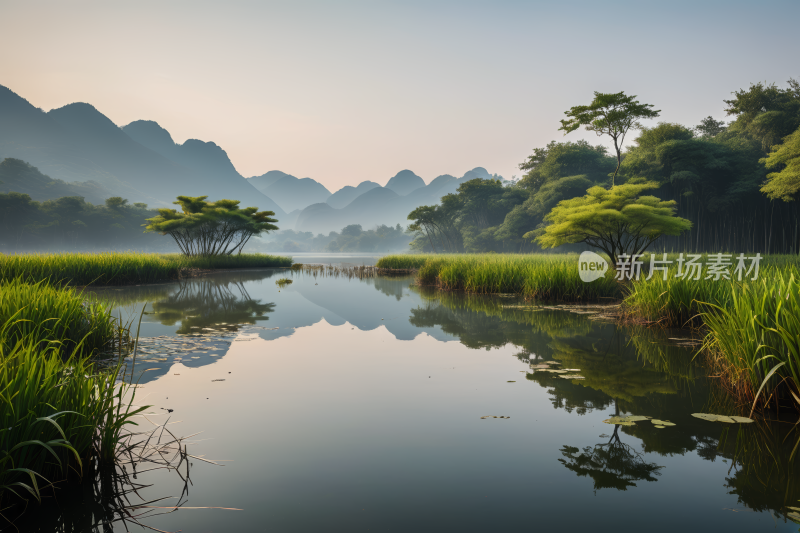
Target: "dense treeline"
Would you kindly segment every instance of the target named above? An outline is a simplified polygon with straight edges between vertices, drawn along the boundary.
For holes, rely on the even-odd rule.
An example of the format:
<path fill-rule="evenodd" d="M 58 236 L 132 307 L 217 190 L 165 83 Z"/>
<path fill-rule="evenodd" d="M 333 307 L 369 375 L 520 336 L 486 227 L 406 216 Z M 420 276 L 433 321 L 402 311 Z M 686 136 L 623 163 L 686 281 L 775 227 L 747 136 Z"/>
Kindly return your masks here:
<path fill-rule="evenodd" d="M 158 235 L 142 233 L 145 219 L 155 216 L 157 212 L 140 203 L 129 204 L 127 200 L 119 197 L 107 198 L 104 204 L 97 205 L 87 202 L 81 196 L 70 196 L 39 202 L 34 200 L 27 194 L 13 192 L 0 195 L 0 249 L 7 252 L 15 252 L 46 249 L 55 250 L 135 249 L 157 251 L 173 251 L 174 243 Z"/>
<path fill-rule="evenodd" d="M 639 136 L 625 148 L 615 184 L 644 179 L 658 183 L 659 187 L 653 194 L 663 200 L 676 200 L 676 215 L 692 221 L 692 228 L 676 237 L 662 237 L 652 250 L 678 251 L 800 253 L 800 213 L 794 198 L 800 187 L 800 83 L 790 78 L 786 88 L 760 83 L 734 93 L 732 100 L 725 100 L 727 114 L 734 119 L 728 125 L 709 116 L 694 128 L 668 122 L 642 129 Z M 417 235 L 411 246 L 417 252 L 528 252 L 541 250 L 524 234 L 547 226 L 546 216 L 560 201 L 584 195 L 590 186 L 609 187 L 618 159 L 605 148 L 582 141 L 553 142 L 535 150 L 519 168 L 526 173 L 515 185 L 506 186 L 495 180 L 475 180 L 462 184 L 456 193 L 443 197 L 439 205 L 419 207 L 408 216 Z"/>

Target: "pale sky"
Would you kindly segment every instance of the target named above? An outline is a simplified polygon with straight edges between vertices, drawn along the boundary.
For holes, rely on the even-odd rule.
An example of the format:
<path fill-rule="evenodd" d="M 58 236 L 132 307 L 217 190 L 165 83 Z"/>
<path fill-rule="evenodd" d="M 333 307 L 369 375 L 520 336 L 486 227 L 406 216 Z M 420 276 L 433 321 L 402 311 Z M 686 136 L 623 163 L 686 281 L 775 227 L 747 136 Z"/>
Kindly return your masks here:
<path fill-rule="evenodd" d="M 800 1 L 726 1 L 458 2 L 273 2 L 145 1 L 127 2 L 0 0 L 0 83 L 47 111 L 73 102 L 89 102 L 120 126 L 138 119 L 156 120 L 178 143 L 190 138 L 213 141 L 225 149 L 238 171 L 247 177 L 274 170 L 316 179 L 331 190 L 369 180 L 383 184 L 399 170 L 410 169 L 428 181 L 445 172 L 459 176 L 476 165 L 510 178 L 533 149 L 554 139 L 598 141 L 594 134 L 577 132 L 565 137 L 558 130 L 565 109 L 592 101 L 593 91 L 630 93 L 662 110 L 661 120 L 694 126 L 706 115 L 724 119 L 724 98 L 756 81 L 784 84 L 789 77 L 800 77 L 798 30 Z"/>

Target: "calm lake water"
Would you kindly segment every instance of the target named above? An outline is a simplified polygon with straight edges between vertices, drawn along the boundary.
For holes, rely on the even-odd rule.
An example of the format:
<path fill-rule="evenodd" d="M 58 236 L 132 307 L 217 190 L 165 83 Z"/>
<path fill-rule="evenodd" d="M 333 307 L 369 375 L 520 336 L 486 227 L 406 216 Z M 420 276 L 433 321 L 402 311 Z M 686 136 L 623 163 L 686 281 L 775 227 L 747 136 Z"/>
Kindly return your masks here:
<path fill-rule="evenodd" d="M 141 385 L 136 403 L 152 405 L 148 417 L 159 424 L 171 416 L 173 434 L 190 435 L 189 453 L 222 462 L 220 467 L 194 460 L 185 507 L 233 507 L 242 510 L 188 509 L 148 519 L 145 523 L 161 530 L 192 532 L 443 531 L 797 531 L 799 526 L 785 519 L 786 506 L 800 506 L 799 475 L 788 457 L 799 439 L 788 424 L 729 426 L 691 417 L 694 412 L 722 412 L 726 400 L 712 386 L 674 333 L 623 327 L 569 310 L 534 308 L 511 297 L 483 297 L 418 289 L 410 277 L 352 280 L 271 269 L 221 273 L 183 282 L 103 291 L 99 297 L 113 300 L 124 315 L 131 316 L 148 301 L 141 327 L 142 350 L 133 373 Z M 100 512 L 88 491 L 65 497 L 60 510 L 29 516 L 24 530 L 53 531 L 58 521 L 75 524 L 64 531 L 91 531 L 89 524 Z M 145 500 L 180 495 L 185 483 L 172 471 L 140 474 Z M 677 425 L 659 430 L 647 421 L 623 428 L 602 421 L 622 412 L 673 421 Z M 585 379 L 566 379 L 529 368 L 540 361 L 557 361 Z M 290 277 L 293 284 L 279 289 L 276 279 Z"/>

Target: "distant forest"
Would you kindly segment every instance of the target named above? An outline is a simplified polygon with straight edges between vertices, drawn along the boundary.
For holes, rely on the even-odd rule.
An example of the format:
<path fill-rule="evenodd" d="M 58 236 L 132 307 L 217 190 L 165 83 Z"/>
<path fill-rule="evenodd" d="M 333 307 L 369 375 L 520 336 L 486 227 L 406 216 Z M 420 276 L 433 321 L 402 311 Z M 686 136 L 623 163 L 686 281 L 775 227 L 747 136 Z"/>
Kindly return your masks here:
<path fill-rule="evenodd" d="M 653 128 L 642 128 L 639 136 L 625 148 L 616 184 L 636 178 L 656 181 L 661 187 L 653 194 L 664 200 L 677 201 L 677 215 L 693 222 L 692 229 L 677 237 L 662 237 L 653 250 L 676 251 L 800 253 L 800 214 L 794 196 L 800 187 L 800 83 L 791 78 L 785 88 L 760 83 L 733 93 L 733 99 L 724 101 L 733 120 L 727 124 L 709 116 L 693 127 L 662 121 Z M 590 186 L 609 186 L 618 161 L 605 148 L 582 141 L 552 142 L 535 150 L 519 167 L 526 173 L 517 183 L 505 186 L 496 180 L 472 180 L 461 184 L 456 193 L 445 195 L 438 205 L 417 207 L 409 216 L 416 234 L 410 248 L 422 252 L 532 252 L 541 250 L 522 235 L 546 225 L 545 217 L 559 201 L 584 195 Z"/>
<path fill-rule="evenodd" d="M 34 167 L 18 159 L 6 158 L 0 164 L 0 192 L 0 205 L 0 250 L 5 252 L 85 250 L 122 250 L 131 249 L 168 252 L 177 251 L 172 242 L 157 235 L 143 233 L 144 220 L 158 213 L 142 203 L 131 204 L 121 197 L 110 197 L 97 205 L 86 201 L 86 197 L 95 198 L 103 193 L 102 187 L 91 182 L 69 183 L 52 179 L 42 174 Z M 55 199 L 36 200 L 51 197 L 59 194 L 66 194 Z"/>

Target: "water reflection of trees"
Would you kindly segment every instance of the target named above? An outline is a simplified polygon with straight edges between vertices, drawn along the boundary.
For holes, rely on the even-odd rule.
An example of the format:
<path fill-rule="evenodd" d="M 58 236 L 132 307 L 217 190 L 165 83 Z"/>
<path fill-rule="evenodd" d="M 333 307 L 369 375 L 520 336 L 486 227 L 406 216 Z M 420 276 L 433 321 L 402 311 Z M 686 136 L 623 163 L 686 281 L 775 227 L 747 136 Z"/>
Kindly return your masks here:
<path fill-rule="evenodd" d="M 395 297 L 397 301 L 400 301 L 405 293 L 407 293 L 409 285 L 409 281 L 413 279 L 413 276 L 378 276 L 373 278 L 367 278 L 364 282 L 371 283 L 377 290 L 386 295 Z"/>
<path fill-rule="evenodd" d="M 663 456 L 685 455 L 694 451 L 701 459 L 711 461 L 725 460 L 731 465 L 724 484 L 741 504 L 756 511 L 771 511 L 777 516 L 788 516 L 787 507 L 800 507 L 800 470 L 796 461 L 800 452 L 800 426 L 784 423 L 761 423 L 732 426 L 710 423 L 690 416 L 696 411 L 734 413 L 736 405 L 723 405 L 716 399 L 716 387 L 706 379 L 704 369 L 693 360 L 694 352 L 669 341 L 675 332 L 639 327 L 629 327 L 589 320 L 585 316 L 564 311 L 526 309 L 513 299 L 455 293 L 437 293 L 415 287 L 425 299 L 425 304 L 412 311 L 411 323 L 423 327 L 439 326 L 469 347 L 486 349 L 512 344 L 522 348 L 516 356 L 523 360 L 556 360 L 565 368 L 578 368 L 584 380 L 567 380 L 546 372 L 529 373 L 526 378 L 547 389 L 554 407 L 583 414 L 595 409 L 603 410 L 613 406 L 615 413 L 633 413 L 671 420 L 679 425 L 674 429 L 659 430 L 646 421 L 629 426 L 616 426 L 609 441 L 582 448 L 564 445 L 561 449 L 563 465 L 578 475 L 592 478 L 595 489 L 612 488 L 623 490 L 636 486 L 638 481 L 655 481 L 662 467 L 645 459 L 645 453 Z M 626 438 L 637 438 L 636 448 L 624 442 Z"/>
<path fill-rule="evenodd" d="M 645 460 L 643 452 L 638 452 L 630 445 L 622 442 L 618 431 L 620 426 L 616 425 L 608 442 L 598 444 L 592 447 L 588 446 L 581 450 L 577 447 L 563 446 L 560 451 L 564 457 L 558 460 L 568 469 L 582 477 L 590 477 L 593 481 L 595 490 L 606 488 L 613 488 L 619 490 L 626 490 L 630 487 L 635 487 L 637 481 L 655 481 L 663 467 Z"/>
<path fill-rule="evenodd" d="M 227 331 L 236 331 L 239 325 L 269 320 L 266 314 L 274 311 L 275 303 L 263 303 L 249 295 L 244 283 L 240 280 L 227 278 L 221 279 L 215 277 L 190 280 L 181 283 L 178 290 L 166 298 L 152 303 L 152 314 L 164 325 L 173 326 L 180 321 L 180 326 L 176 333 L 187 334 L 200 330 Z"/>
<path fill-rule="evenodd" d="M 179 334 L 197 332 L 203 328 L 218 331 L 236 331 L 241 324 L 254 324 L 258 321 L 267 320 L 266 314 L 274 311 L 275 303 L 263 303 L 247 294 L 246 284 L 264 281 L 285 272 L 280 269 L 221 272 L 198 278 L 192 278 L 166 284 L 109 288 L 91 291 L 92 297 L 108 305 L 116 307 L 133 306 L 139 303 L 150 302 L 147 313 L 152 315 L 164 325 L 172 326 L 180 322 Z"/>

